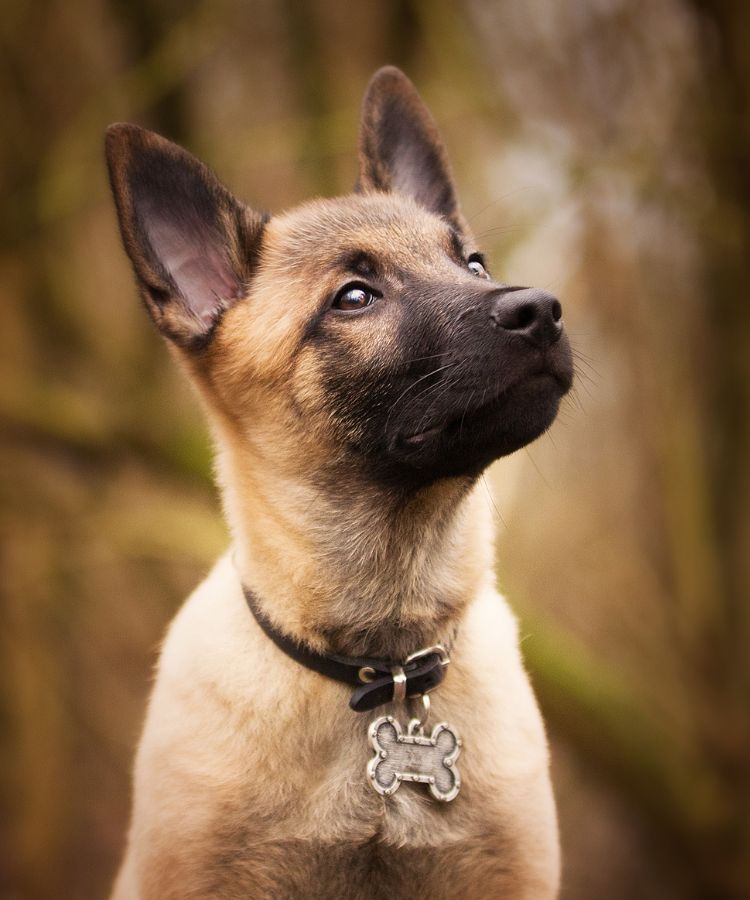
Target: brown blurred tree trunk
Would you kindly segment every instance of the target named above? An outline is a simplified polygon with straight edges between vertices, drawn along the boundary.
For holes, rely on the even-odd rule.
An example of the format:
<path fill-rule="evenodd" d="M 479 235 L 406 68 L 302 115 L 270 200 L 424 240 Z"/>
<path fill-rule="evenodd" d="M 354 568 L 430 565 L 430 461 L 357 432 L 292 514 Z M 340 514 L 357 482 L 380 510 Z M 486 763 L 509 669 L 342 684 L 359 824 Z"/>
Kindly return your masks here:
<path fill-rule="evenodd" d="M 721 595 L 714 604 L 718 617 L 705 636 L 704 652 L 699 668 L 710 695 L 702 706 L 710 713 L 704 729 L 707 745 L 724 782 L 731 811 L 724 828 L 709 837 L 704 848 L 709 872 L 715 865 L 721 883 L 714 886 L 717 896 L 739 898 L 750 894 L 750 354 L 750 131 L 750 5 L 730 0 L 693 0 L 704 41 L 705 104 L 699 120 L 706 165 L 716 199 L 711 212 L 699 225 L 705 251 L 705 337 L 707 352 L 704 431 L 713 502 L 713 529 L 720 563 L 719 580 Z"/>

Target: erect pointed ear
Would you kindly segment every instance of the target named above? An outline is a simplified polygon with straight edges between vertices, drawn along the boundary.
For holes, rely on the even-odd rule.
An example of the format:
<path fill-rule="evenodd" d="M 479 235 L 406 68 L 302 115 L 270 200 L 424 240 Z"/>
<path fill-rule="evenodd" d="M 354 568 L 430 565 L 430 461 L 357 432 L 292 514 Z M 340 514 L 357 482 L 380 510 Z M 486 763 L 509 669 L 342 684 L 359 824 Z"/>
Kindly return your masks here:
<path fill-rule="evenodd" d="M 205 345 L 225 309 L 244 295 L 257 258 L 265 218 L 243 206 L 223 187 L 207 167 L 183 149 L 152 132 L 129 124 L 114 124 L 106 132 L 106 151 L 109 173 L 124 244 L 134 268 L 144 300 L 159 329 L 178 344 L 189 349 Z"/>
<path fill-rule="evenodd" d="M 397 68 L 389 66 L 379 69 L 372 78 L 364 96 L 360 129 L 360 172 L 356 190 L 360 192 L 377 191 L 396 191 L 410 196 L 427 209 L 441 216 L 460 229 L 462 221 L 447 154 L 433 119 L 410 80 Z"/>

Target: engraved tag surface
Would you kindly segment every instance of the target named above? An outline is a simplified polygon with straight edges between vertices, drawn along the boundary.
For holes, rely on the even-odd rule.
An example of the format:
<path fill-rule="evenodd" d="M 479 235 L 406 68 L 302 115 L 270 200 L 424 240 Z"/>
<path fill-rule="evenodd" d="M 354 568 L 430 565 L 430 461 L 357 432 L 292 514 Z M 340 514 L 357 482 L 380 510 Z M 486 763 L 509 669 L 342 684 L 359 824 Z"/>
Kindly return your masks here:
<path fill-rule="evenodd" d="M 420 728 L 413 728 L 411 723 L 406 735 L 397 720 L 390 716 L 382 716 L 372 722 L 368 731 L 369 740 L 375 752 L 367 767 L 368 779 L 377 792 L 385 796 L 393 794 L 403 781 L 425 783 L 434 797 L 447 803 L 456 797 L 460 788 L 460 775 L 455 763 L 461 751 L 462 741 L 454 728 L 444 722 L 436 725 L 429 737 L 425 736 Z"/>

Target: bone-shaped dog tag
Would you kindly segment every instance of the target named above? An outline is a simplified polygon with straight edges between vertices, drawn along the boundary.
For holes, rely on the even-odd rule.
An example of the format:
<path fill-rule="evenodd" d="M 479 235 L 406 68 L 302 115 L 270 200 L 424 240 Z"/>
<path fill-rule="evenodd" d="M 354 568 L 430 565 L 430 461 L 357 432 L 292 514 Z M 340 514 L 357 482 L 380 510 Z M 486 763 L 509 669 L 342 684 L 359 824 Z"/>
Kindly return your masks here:
<path fill-rule="evenodd" d="M 431 736 L 427 737 L 410 725 L 408 732 L 404 734 L 399 722 L 391 716 L 383 716 L 373 721 L 368 732 L 370 742 L 375 752 L 367 767 L 368 778 L 374 789 L 382 795 L 388 796 L 394 793 L 403 781 L 426 783 L 435 798 L 445 802 L 453 800 L 458 794 L 460 787 L 460 776 L 455 763 L 461 751 L 462 742 L 455 729 L 443 722 L 434 727 Z"/>

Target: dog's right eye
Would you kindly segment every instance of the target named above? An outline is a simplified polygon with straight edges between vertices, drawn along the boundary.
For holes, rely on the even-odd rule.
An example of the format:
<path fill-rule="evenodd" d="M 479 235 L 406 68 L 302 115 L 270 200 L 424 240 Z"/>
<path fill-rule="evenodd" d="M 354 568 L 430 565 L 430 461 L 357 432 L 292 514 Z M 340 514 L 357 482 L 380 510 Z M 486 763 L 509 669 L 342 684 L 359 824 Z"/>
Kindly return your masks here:
<path fill-rule="evenodd" d="M 467 264 L 468 269 L 476 276 L 489 280 L 490 276 L 483 257 L 480 253 L 473 253 L 468 257 Z"/>
<path fill-rule="evenodd" d="M 365 286 L 357 284 L 354 285 L 350 284 L 342 288 L 336 296 L 331 307 L 344 311 L 356 311 L 370 306 L 379 296 L 372 290 Z"/>

